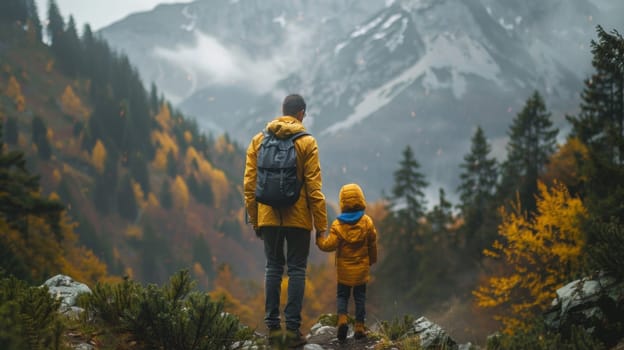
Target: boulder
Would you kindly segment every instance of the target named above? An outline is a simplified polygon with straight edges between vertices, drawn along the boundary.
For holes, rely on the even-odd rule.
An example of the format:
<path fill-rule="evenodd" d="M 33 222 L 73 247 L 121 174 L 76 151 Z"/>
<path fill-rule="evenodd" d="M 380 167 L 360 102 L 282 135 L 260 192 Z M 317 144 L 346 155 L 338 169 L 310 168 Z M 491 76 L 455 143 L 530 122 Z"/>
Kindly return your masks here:
<path fill-rule="evenodd" d="M 90 287 L 82 283 L 74 281 L 71 277 L 59 274 L 47 280 L 44 284 L 49 289 L 49 293 L 58 299 L 61 299 L 61 307 L 63 311 L 79 312 L 76 307 L 76 300 L 77 296 L 83 293 L 91 293 Z"/>
<path fill-rule="evenodd" d="M 451 350 L 457 350 L 459 345 L 438 325 L 432 322 L 423 316 L 414 321 L 411 328 L 408 333 L 408 335 L 416 335 L 420 338 L 422 349 L 437 349 L 441 348 Z"/>
<path fill-rule="evenodd" d="M 573 326 L 581 326 L 588 332 L 607 344 L 613 344 L 622 337 L 618 333 L 617 323 L 624 323 L 624 281 L 619 281 L 603 273 L 599 273 L 594 276 L 584 278 L 571 282 L 557 290 L 556 297 L 552 302 L 551 307 L 545 312 L 545 321 L 547 327 L 564 335 L 570 335 Z"/>

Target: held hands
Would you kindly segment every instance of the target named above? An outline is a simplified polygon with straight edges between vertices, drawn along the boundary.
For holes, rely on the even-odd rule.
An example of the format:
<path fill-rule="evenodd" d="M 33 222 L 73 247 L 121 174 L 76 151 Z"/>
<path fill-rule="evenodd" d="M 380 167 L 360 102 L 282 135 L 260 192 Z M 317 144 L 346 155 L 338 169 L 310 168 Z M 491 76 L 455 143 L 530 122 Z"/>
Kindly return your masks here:
<path fill-rule="evenodd" d="M 322 238 L 324 237 L 324 231 L 316 231 L 316 241 L 317 241 Z"/>

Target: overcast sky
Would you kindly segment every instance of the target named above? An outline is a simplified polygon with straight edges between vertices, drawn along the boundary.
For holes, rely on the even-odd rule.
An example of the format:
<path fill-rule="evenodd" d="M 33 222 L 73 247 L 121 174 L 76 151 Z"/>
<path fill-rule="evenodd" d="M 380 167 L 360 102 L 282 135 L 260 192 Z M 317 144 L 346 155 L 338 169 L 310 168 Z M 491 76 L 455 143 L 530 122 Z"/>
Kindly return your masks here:
<path fill-rule="evenodd" d="M 56 0 L 62 15 L 67 20 L 72 14 L 77 24 L 77 29 L 81 31 L 85 23 L 89 23 L 94 31 L 106 26 L 125 17 L 131 13 L 152 10 L 158 3 L 189 2 L 182 0 L 178 1 L 172 0 Z M 47 11 L 49 0 L 36 0 L 40 16 L 43 23 L 47 18 Z"/>

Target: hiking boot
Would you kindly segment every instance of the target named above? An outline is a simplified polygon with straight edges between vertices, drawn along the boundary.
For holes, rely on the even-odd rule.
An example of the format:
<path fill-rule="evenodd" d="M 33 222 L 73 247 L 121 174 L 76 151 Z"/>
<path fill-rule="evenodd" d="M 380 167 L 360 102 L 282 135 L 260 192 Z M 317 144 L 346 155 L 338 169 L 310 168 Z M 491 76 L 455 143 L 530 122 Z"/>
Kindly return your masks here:
<path fill-rule="evenodd" d="M 283 334 L 282 330 L 280 326 L 275 326 L 277 327 L 269 327 L 268 333 L 267 337 L 269 346 L 270 345 L 275 345 L 279 344 L 282 339 L 283 335 Z"/>
<path fill-rule="evenodd" d="M 344 342 L 346 340 L 348 328 L 348 322 L 347 315 L 345 314 L 339 314 L 338 316 L 337 331 L 337 337 L 340 342 Z"/>
<path fill-rule="evenodd" d="M 354 338 L 357 339 L 361 339 L 366 337 L 366 332 L 364 323 L 359 321 L 356 321 L 354 328 Z"/>
<path fill-rule="evenodd" d="M 305 338 L 301 332 L 297 329 L 298 330 L 287 330 L 287 343 L 289 348 L 296 348 L 305 345 L 307 342 L 306 338 Z"/>

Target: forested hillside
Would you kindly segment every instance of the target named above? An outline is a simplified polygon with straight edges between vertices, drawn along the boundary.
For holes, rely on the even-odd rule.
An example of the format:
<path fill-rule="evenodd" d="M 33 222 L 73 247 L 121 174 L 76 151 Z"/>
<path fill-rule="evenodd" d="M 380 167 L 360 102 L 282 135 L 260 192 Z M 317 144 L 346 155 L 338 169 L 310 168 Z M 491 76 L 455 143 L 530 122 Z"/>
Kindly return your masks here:
<path fill-rule="evenodd" d="M 225 136 L 214 137 L 200 133 L 195 123 L 177 112 L 159 93 L 155 87 L 146 91 L 135 69 L 125 56 L 113 51 L 86 26 L 79 37 L 73 18 L 64 20 L 53 1 L 49 10 L 47 33 L 43 33 L 31 1 L 8 2 L 25 5 L 6 10 L 15 12 L 15 19 L 0 21 L 0 115 L 3 121 L 6 150 L 23 150 L 28 168 L 32 173 L 41 175 L 41 196 L 58 198 L 64 205 L 65 212 L 81 244 L 89 248 L 108 265 L 109 272 L 115 275 L 126 275 L 145 282 L 164 282 L 173 272 L 189 266 L 205 288 L 209 286 L 219 264 L 233 262 L 237 271 L 254 271 L 255 257 L 245 252 L 244 221 L 238 180 L 242 174 L 243 152 Z M 46 37 L 50 44 L 43 44 L 42 37 Z"/>

